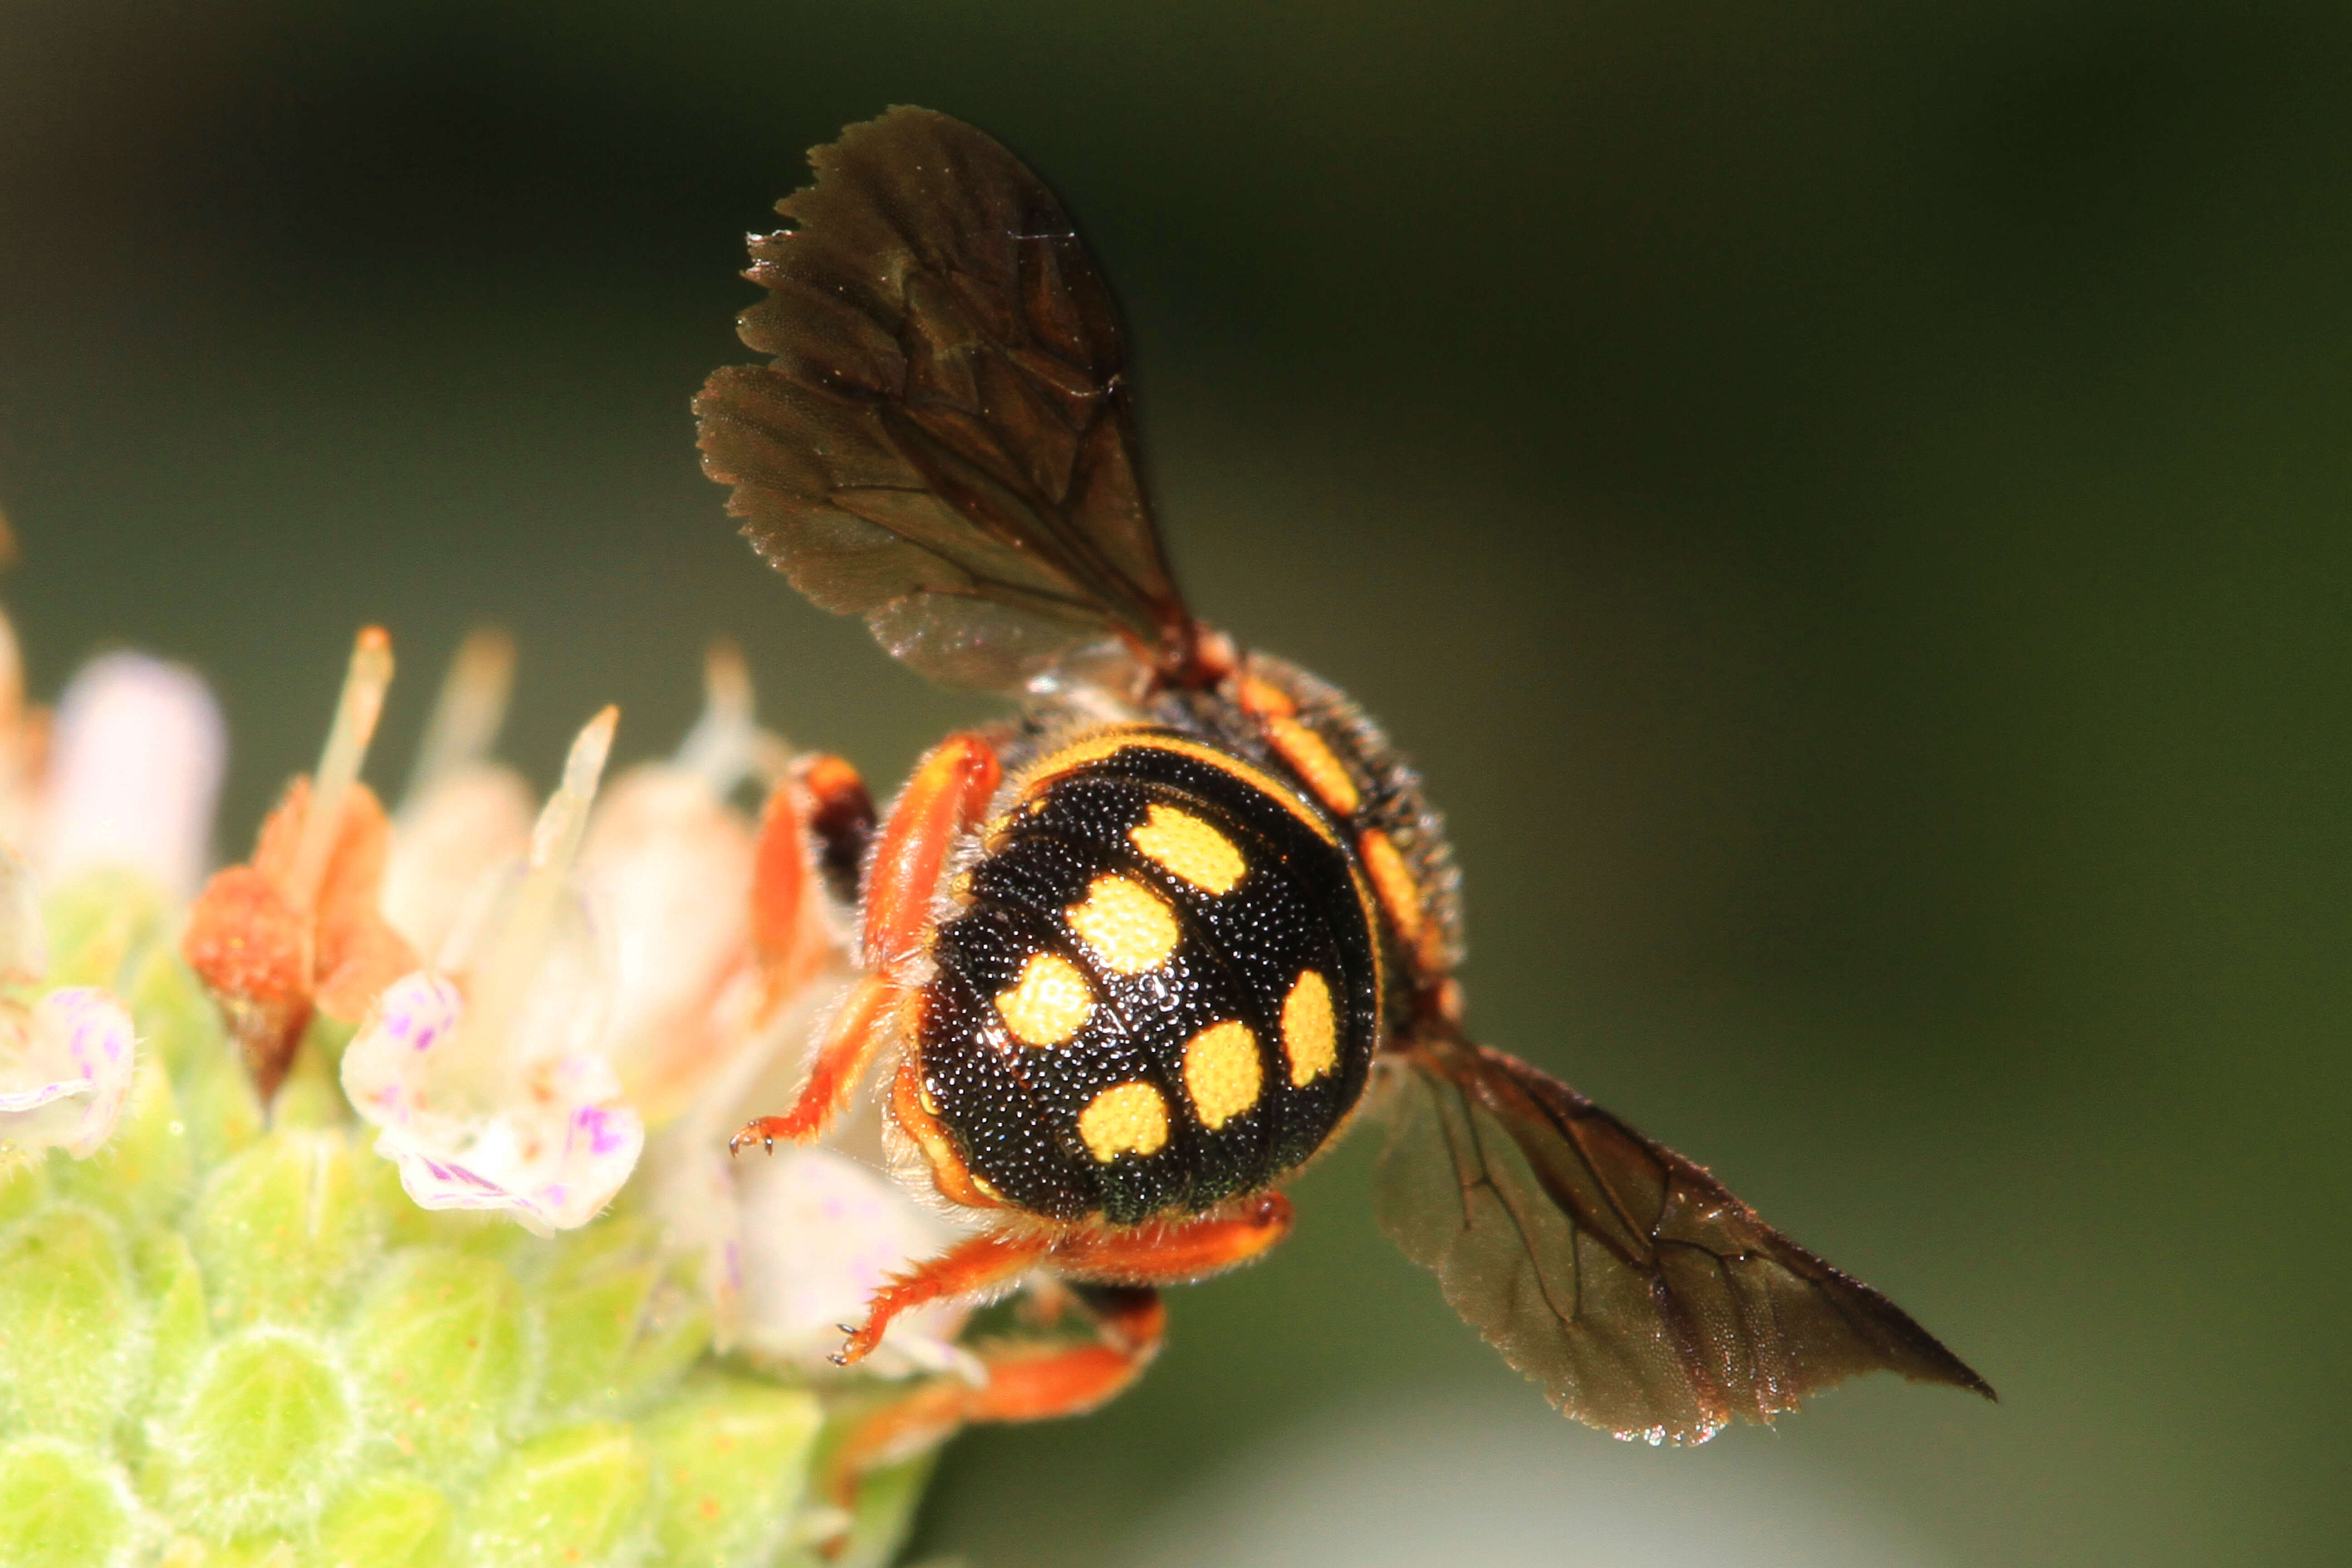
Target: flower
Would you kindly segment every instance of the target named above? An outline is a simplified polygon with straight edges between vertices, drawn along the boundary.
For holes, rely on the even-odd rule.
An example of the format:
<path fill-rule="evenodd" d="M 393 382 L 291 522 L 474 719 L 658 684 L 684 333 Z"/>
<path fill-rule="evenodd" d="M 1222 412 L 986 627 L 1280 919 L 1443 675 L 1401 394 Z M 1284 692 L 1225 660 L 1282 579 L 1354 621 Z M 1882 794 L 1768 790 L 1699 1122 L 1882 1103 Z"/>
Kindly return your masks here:
<path fill-rule="evenodd" d="M 608 708 L 582 731 L 566 763 L 564 780 L 534 829 L 529 868 L 510 900 L 477 933 L 475 951 L 457 979 L 432 972 L 412 973 L 389 985 L 341 1059 L 341 1083 L 357 1114 L 381 1129 L 376 1151 L 397 1163 L 404 1190 L 425 1209 L 486 1209 L 502 1212 L 538 1235 L 577 1227 L 601 1213 L 635 1168 L 645 1131 L 610 1063 L 595 1048 L 597 986 L 566 969 L 558 928 L 572 867 L 611 743 L 618 711 Z"/>
<path fill-rule="evenodd" d="M 208 698 L 186 673 L 120 655 L 68 689 L 47 764 L 42 718 L 0 674 L 1 790 L 0 910 L 0 1563 L 190 1568 L 224 1564 L 792 1564 L 876 1568 L 902 1540 L 928 1459 L 865 1473 L 848 1513 L 812 1484 L 829 1425 L 889 1396 L 879 1373 L 972 1372 L 950 1310 L 893 1335 L 896 1365 L 816 1376 L 824 1330 L 887 1269 L 938 1245 L 945 1226 L 885 1178 L 870 1118 L 859 1143 L 730 1167 L 722 1120 L 789 1077 L 845 969 L 842 912 L 826 905 L 792 799 L 798 763 L 751 721 L 749 683 L 715 658 L 710 711 L 674 758 L 600 783 L 614 716 L 589 724 L 534 826 L 528 788 L 488 759 L 506 676 L 474 646 L 460 658 L 399 814 L 389 818 L 358 778 L 392 668 L 387 639 L 362 637 L 318 769 L 281 797 L 247 863 L 216 873 L 189 907 L 222 754 Z M 773 787 L 756 818 L 730 803 L 746 780 Z M 163 696 L 145 731 L 120 719 Z M 64 760 L 89 745 L 116 773 Z"/>
<path fill-rule="evenodd" d="M 739 1342 L 746 1351 L 765 1359 L 808 1365 L 838 1351 L 842 1322 L 856 1321 L 873 1292 L 914 1260 L 942 1251 L 956 1233 L 934 1213 L 908 1202 L 903 1189 L 868 1166 L 825 1147 L 800 1147 L 751 1166 L 739 1189 L 744 1301 Z M 977 1381 L 983 1375 L 976 1360 L 953 1343 L 969 1312 L 957 1303 L 940 1302 L 909 1314 L 893 1327 L 881 1372 L 913 1370 L 949 1372 Z"/>
<path fill-rule="evenodd" d="M 463 642 L 441 689 L 395 817 L 381 899 L 385 917 L 420 955 L 436 960 L 488 868 L 505 866 L 528 852 L 534 814 L 530 789 L 516 772 L 488 760 L 510 693 L 515 654 L 511 642 L 500 633 L 476 632 Z"/>
<path fill-rule="evenodd" d="M 887 1176 L 879 1118 L 868 1108 L 846 1118 L 827 1147 L 779 1148 L 771 1158 L 738 1163 L 724 1154 L 726 1137 L 755 1110 L 782 1102 L 795 1084 L 801 1052 L 829 1011 L 837 987 L 819 983 L 796 994 L 648 1151 L 650 1196 L 677 1251 L 699 1259 L 702 1287 L 713 1309 L 715 1342 L 767 1364 L 806 1370 L 824 1368 L 839 1346 L 841 1323 L 856 1320 L 867 1298 L 889 1277 L 945 1248 L 957 1235 L 946 1218 Z M 969 1312 L 960 1304 L 943 1302 L 901 1317 L 867 1366 L 882 1377 L 940 1371 L 977 1377 L 977 1363 L 955 1343 Z"/>
<path fill-rule="evenodd" d="M 750 984 L 753 963 L 751 922 L 754 840 L 751 826 L 702 778 L 675 764 L 646 764 L 620 777 L 596 813 L 580 859 L 583 893 L 614 981 L 603 1048 L 635 1100 L 654 1122 L 669 1121 L 734 1047 L 744 1023 L 729 990 Z"/>
<path fill-rule="evenodd" d="M 93 867 L 111 867 L 142 876 L 177 901 L 195 893 L 206 859 L 213 811 L 226 762 L 226 730 L 217 704 L 201 679 L 184 668 L 125 651 L 102 657 L 86 667 L 67 688 L 58 704 L 51 758 L 41 790 L 45 810 L 34 837 L 34 856 L 43 879 L 58 883 Z"/>
<path fill-rule="evenodd" d="M 361 633 L 316 779 L 297 778 L 263 826 L 252 861 L 215 874 L 191 910 L 183 952 L 221 1005 L 266 1100 L 275 1092 L 315 1007 L 332 1018 L 355 1021 L 392 979 L 415 966 L 415 954 L 382 914 L 380 897 L 390 826 L 376 798 L 358 778 L 394 669 L 389 637 L 378 627 Z"/>
<path fill-rule="evenodd" d="M 74 987 L 49 992 L 27 1014 L 14 1008 L 0 1009 L 0 1153 L 57 1147 L 78 1159 L 89 1159 L 110 1136 L 131 1079 L 134 1055 L 133 1029 L 129 1015 L 111 996 L 93 987 Z"/>

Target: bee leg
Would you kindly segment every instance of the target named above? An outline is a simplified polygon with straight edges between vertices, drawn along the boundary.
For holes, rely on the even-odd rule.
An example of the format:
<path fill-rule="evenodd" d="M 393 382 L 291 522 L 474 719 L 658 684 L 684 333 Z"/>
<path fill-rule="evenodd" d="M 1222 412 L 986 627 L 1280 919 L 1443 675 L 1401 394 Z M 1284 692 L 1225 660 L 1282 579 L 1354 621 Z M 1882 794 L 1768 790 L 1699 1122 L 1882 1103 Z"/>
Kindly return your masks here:
<path fill-rule="evenodd" d="M 891 1026 L 905 990 L 889 974 L 868 974 L 853 984 L 822 1035 L 808 1077 L 792 1110 L 784 1115 L 755 1118 L 730 1139 L 730 1155 L 754 1144 L 771 1148 L 776 1142 L 807 1142 L 821 1135 L 847 1103 L 853 1090 L 884 1045 L 895 1035 Z"/>
<path fill-rule="evenodd" d="M 829 892 L 842 905 L 852 908 L 857 903 L 859 877 L 877 821 L 871 795 L 856 770 L 842 757 L 819 752 L 795 762 L 791 781 L 802 795 L 801 806 L 816 850 L 816 863 Z"/>
<path fill-rule="evenodd" d="M 1284 1237 L 1291 1225 L 1292 1205 L 1277 1192 L 1239 1198 L 1207 1215 L 1115 1230 L 1076 1229 L 1059 1237 L 982 1233 L 886 1286 L 872 1298 L 868 1318 L 836 1361 L 859 1360 L 877 1343 L 891 1317 L 934 1300 L 984 1293 L 1040 1265 L 1069 1281 L 1063 1289 L 1094 1318 L 1097 1339 L 1079 1345 L 1021 1342 L 983 1347 L 979 1355 L 988 1377 L 977 1386 L 956 1378 L 935 1379 L 858 1421 L 836 1449 L 826 1471 L 830 1496 L 845 1509 L 866 1472 L 940 1442 L 963 1425 L 1040 1420 L 1084 1413 L 1113 1398 L 1138 1377 L 1157 1352 L 1164 1333 L 1165 1310 L 1154 1285 L 1202 1278 L 1255 1259 Z"/>
<path fill-rule="evenodd" d="M 775 786 L 762 808 L 755 842 L 750 915 L 752 945 L 763 971 L 774 980 L 771 992 L 780 991 L 805 945 L 803 910 L 811 858 L 803 833 L 803 815 L 789 783 Z"/>
<path fill-rule="evenodd" d="M 872 1352 L 895 1316 L 935 1300 L 986 1295 L 1040 1265 L 1084 1287 L 1145 1287 L 1202 1279 L 1254 1259 L 1286 1236 L 1293 1220 L 1291 1205 L 1281 1194 L 1266 1192 L 1236 1199 L 1208 1214 L 1116 1229 L 1076 1228 L 1062 1233 L 1004 1230 L 982 1232 L 887 1282 L 870 1298 L 866 1322 L 853 1330 L 835 1363 L 850 1365 Z"/>
<path fill-rule="evenodd" d="M 799 782 L 803 772 L 834 759 L 819 758 L 795 763 L 793 774 L 774 785 L 761 811 L 755 840 L 749 929 L 763 989 L 758 1018 L 762 1025 L 839 958 L 837 922 L 825 910 L 834 850 L 824 835 L 824 804 Z M 855 903 L 855 865 L 853 861 L 850 900 Z"/>
<path fill-rule="evenodd" d="M 1205 1215 L 1118 1230 L 1078 1230 L 1055 1243 L 1045 1267 L 1070 1279 L 1110 1285 L 1150 1286 L 1199 1279 L 1254 1260 L 1286 1236 L 1292 1222 L 1292 1205 L 1282 1194 L 1269 1191 L 1242 1197 Z"/>
<path fill-rule="evenodd" d="M 853 986 L 822 1037 L 809 1078 L 790 1112 L 756 1119 L 730 1140 L 730 1152 L 754 1143 L 814 1140 L 829 1126 L 887 1039 L 926 948 L 938 889 L 950 854 L 960 837 L 980 823 L 1003 773 L 993 747 L 975 734 L 952 735 L 923 759 L 882 828 L 867 881 L 860 952 L 866 973 Z"/>
<path fill-rule="evenodd" d="M 967 1424 L 1034 1421 L 1086 1413 L 1113 1398 L 1136 1379 L 1157 1353 L 1164 1334 L 1165 1309 L 1156 1289 L 1131 1287 L 1080 1287 L 1077 1294 L 1094 1321 L 1097 1339 L 1086 1343 L 1014 1342 L 983 1346 L 978 1355 L 987 1377 L 978 1385 L 957 1377 L 936 1378 L 865 1416 L 849 1429 L 825 1468 L 827 1490 L 833 1501 L 847 1509 L 863 1477 L 873 1469 L 933 1447 Z"/>
<path fill-rule="evenodd" d="M 932 924 L 933 910 L 946 861 L 959 837 L 980 824 L 1003 776 L 994 748 L 977 734 L 962 733 L 949 737 L 923 759 L 883 826 L 864 892 L 862 956 L 868 972 L 884 972 L 908 964 L 920 956 Z"/>
<path fill-rule="evenodd" d="M 917 1265 L 909 1273 L 891 1278 L 869 1300 L 866 1322 L 851 1330 L 842 1351 L 831 1359 L 844 1366 L 863 1360 L 879 1344 L 890 1321 L 898 1315 L 936 1300 L 984 1295 L 1008 1285 L 1036 1266 L 1046 1255 L 1052 1244 L 1049 1237 L 1034 1232 L 1013 1233 L 991 1231 L 971 1236 L 945 1253 Z"/>

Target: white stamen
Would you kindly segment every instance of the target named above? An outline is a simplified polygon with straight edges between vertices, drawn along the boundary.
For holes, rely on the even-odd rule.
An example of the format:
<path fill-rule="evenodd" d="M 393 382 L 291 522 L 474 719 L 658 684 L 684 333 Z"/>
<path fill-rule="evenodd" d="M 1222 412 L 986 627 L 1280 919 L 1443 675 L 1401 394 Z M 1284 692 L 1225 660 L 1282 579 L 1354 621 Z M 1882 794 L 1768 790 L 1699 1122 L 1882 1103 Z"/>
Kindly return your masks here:
<path fill-rule="evenodd" d="M 755 727 L 753 688 L 740 647 L 730 639 L 714 639 L 707 650 L 704 678 L 706 707 L 682 742 L 674 759 L 676 766 L 700 778 L 715 796 L 723 798 L 756 764 L 759 732 Z"/>
<path fill-rule="evenodd" d="M 424 797 L 434 784 L 483 760 L 501 730 L 511 690 L 516 658 L 514 642 L 503 630 L 480 629 L 468 634 L 455 655 L 437 696 L 403 796 L 403 814 Z"/>
<path fill-rule="evenodd" d="M 604 768 L 618 718 L 618 708 L 607 705 L 577 736 L 568 754 L 561 784 L 542 810 L 533 831 L 530 868 L 504 925 L 473 978 L 477 988 L 467 1026 L 468 1034 L 486 1041 L 502 1040 L 547 955 L 565 888 Z"/>
<path fill-rule="evenodd" d="M 394 670 L 390 636 L 380 627 L 363 627 L 356 641 L 332 725 L 313 781 L 311 796 L 286 892 L 297 908 L 307 908 L 314 901 L 340 832 L 344 797 L 360 774 Z"/>

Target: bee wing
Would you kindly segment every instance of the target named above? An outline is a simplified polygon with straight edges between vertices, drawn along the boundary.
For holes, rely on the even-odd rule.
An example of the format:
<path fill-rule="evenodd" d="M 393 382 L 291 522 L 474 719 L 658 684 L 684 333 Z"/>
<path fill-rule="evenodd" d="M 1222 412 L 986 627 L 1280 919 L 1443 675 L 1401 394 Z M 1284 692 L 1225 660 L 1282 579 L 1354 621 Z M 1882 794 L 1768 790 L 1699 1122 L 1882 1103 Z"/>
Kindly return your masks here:
<path fill-rule="evenodd" d="M 790 226 L 752 239 L 750 278 L 770 292 L 738 322 L 742 340 L 772 363 L 719 370 L 696 400 L 706 473 L 736 488 L 729 507 L 760 552 L 823 608 L 864 615 L 887 650 L 925 674 L 955 685 L 1014 688 L 1071 646 L 1115 633 L 1166 668 L 1182 664 L 1193 633 L 1143 497 L 1117 306 L 1059 203 L 1041 181 L 989 135 L 934 111 L 899 107 L 811 153 L 816 183 L 778 204 Z"/>
<path fill-rule="evenodd" d="M 1782 1237 L 1702 1168 L 1634 1131 L 1566 1086 L 1511 1057 L 1444 1038 L 1406 1048 L 1376 1194 L 1381 1225 L 1412 1259 L 1435 1270 L 1449 1303 L 1517 1368 L 1542 1385 L 1564 1414 L 1622 1436 L 1702 1442 L 1736 1418 L 1762 1423 L 1845 1378 L 1880 1368 L 1994 1396 L 1989 1385 L 1891 1301 Z"/>

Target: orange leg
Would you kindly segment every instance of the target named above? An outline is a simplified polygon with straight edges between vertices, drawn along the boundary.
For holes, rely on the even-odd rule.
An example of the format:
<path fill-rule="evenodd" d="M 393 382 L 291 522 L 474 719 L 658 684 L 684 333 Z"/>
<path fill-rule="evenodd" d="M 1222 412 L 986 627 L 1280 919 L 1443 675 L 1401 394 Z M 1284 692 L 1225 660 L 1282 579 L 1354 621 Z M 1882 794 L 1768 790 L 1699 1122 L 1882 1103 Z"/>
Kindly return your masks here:
<path fill-rule="evenodd" d="M 886 973 L 863 976 L 852 985 L 821 1039 L 809 1077 L 791 1110 L 784 1115 L 756 1118 L 729 1140 L 730 1155 L 755 1142 L 772 1151 L 775 1141 L 803 1142 L 820 1136 L 843 1109 L 877 1053 L 891 1037 L 890 1021 L 905 994 L 896 976 Z"/>
<path fill-rule="evenodd" d="M 1288 1234 L 1293 1208 L 1283 1194 L 1269 1192 L 1241 1198 L 1210 1214 L 1188 1219 L 1153 1222 L 1127 1230 L 1080 1230 L 1064 1237 L 1052 1248 L 1047 1267 L 1068 1279 L 1114 1285 L 1146 1286 L 1197 1280 L 1255 1259 Z"/>
<path fill-rule="evenodd" d="M 803 818 L 790 784 L 780 784 L 772 791 L 761 814 L 756 838 L 751 906 L 751 940 L 764 967 L 788 963 L 800 939 L 802 909 L 809 858 L 803 837 Z"/>
<path fill-rule="evenodd" d="M 946 859 L 959 834 L 979 824 L 1001 780 L 1001 765 L 992 746 L 975 734 L 952 735 L 931 752 L 919 766 L 883 828 L 866 892 L 862 957 L 868 970 L 879 971 L 908 961 L 919 953 L 930 924 L 933 903 Z"/>
<path fill-rule="evenodd" d="M 1098 1336 L 1097 1342 L 1076 1345 L 1017 1344 L 988 1347 L 981 1355 L 987 1381 L 976 1386 L 956 1378 L 936 1379 L 872 1413 L 849 1430 L 827 1468 L 828 1490 L 835 1502 L 847 1508 L 862 1478 L 871 1469 L 935 1445 L 967 1424 L 1026 1422 L 1081 1414 L 1108 1401 L 1137 1379 L 1156 1354 L 1164 1334 L 1165 1309 L 1155 1290 L 1111 1287 L 1087 1292 Z"/>
<path fill-rule="evenodd" d="M 1074 1229 L 1056 1237 L 1047 1233 L 983 1232 L 885 1285 L 868 1302 L 868 1315 L 833 1360 L 844 1366 L 863 1359 L 879 1343 L 891 1320 L 900 1313 L 938 1300 L 985 1294 L 1041 1266 L 1066 1278 L 1101 1285 L 1142 1287 L 1202 1279 L 1254 1259 L 1284 1237 L 1291 1225 L 1292 1206 L 1280 1193 L 1264 1193 L 1241 1199 L 1206 1215 L 1155 1222 L 1124 1230 Z"/>
<path fill-rule="evenodd" d="M 1052 1238 L 1043 1232 L 1013 1233 L 991 1231 L 972 1236 L 940 1256 L 923 1262 L 908 1274 L 893 1278 L 870 1298 L 866 1322 L 852 1331 L 842 1351 L 831 1358 L 836 1364 L 848 1365 L 864 1359 L 878 1345 L 890 1321 L 898 1315 L 939 1300 L 982 1295 L 1013 1282 L 1036 1266 L 1050 1251 Z"/>
<path fill-rule="evenodd" d="M 877 820 L 874 804 L 864 782 L 852 764 L 835 755 L 821 753 L 805 758 L 794 767 L 793 781 L 803 797 L 800 804 L 817 850 L 816 861 L 829 890 L 842 904 L 853 906 L 857 902 L 859 878 Z"/>
<path fill-rule="evenodd" d="M 959 836 L 976 826 L 995 791 L 1002 771 L 993 748 L 976 735 L 950 736 L 919 764 L 883 830 L 872 869 L 862 946 L 866 974 L 850 991 L 821 1042 L 812 1071 L 791 1112 L 754 1120 L 730 1140 L 730 1153 L 756 1142 L 771 1149 L 776 1140 L 806 1141 L 820 1136 L 834 1120 L 887 1039 L 923 945 L 944 864 Z M 836 778 L 836 796 L 848 787 Z"/>
<path fill-rule="evenodd" d="M 761 813 L 755 844 L 750 911 L 751 939 L 763 984 L 760 1017 L 762 1023 L 832 960 L 834 945 L 822 920 L 815 916 L 811 887 L 821 864 L 812 853 L 802 795 L 790 781 L 779 784 L 771 793 Z"/>

